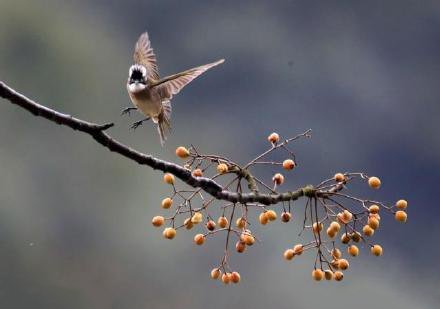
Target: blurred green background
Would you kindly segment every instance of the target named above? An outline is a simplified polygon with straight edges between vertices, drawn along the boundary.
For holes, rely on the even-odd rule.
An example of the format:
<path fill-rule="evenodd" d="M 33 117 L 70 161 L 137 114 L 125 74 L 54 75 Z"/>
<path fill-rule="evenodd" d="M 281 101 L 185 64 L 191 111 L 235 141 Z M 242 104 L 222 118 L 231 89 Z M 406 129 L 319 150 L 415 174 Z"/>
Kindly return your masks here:
<path fill-rule="evenodd" d="M 376 193 L 362 187 L 356 193 L 392 203 L 403 196 L 409 200 L 409 223 L 401 226 L 388 217 L 374 238 L 385 247 L 385 255 L 378 259 L 362 251 L 341 283 L 318 283 L 311 281 L 312 253 L 288 264 L 280 258 L 284 249 L 297 242 L 301 224 L 300 212 L 292 224 L 256 228 L 264 243 L 233 259 L 231 265 L 242 273 L 242 284 L 226 287 L 209 279 L 209 272 L 223 253 L 223 238 L 208 242 L 200 249 L 192 244 L 193 233 L 180 233 L 174 241 L 163 241 L 161 232 L 150 225 L 151 216 L 161 213 L 160 201 L 168 192 L 160 173 L 139 166 L 98 146 L 91 138 L 33 116 L 1 99 L 0 110 L 0 308 L 289 308 L 345 307 L 358 308 L 436 308 L 440 300 L 440 282 L 437 267 L 439 225 L 438 189 L 440 146 L 440 84 L 440 1 L 162 1 L 110 1 L 0 0 L 0 79 L 26 95 L 50 107 L 98 123 L 112 121 L 117 125 L 108 131 L 115 137 L 135 148 L 175 162 L 174 147 L 194 143 L 204 152 L 224 154 L 242 163 L 267 147 L 266 135 L 275 130 L 287 138 L 312 127 L 313 139 L 293 146 L 301 164 L 283 186 L 287 190 L 309 183 L 316 183 L 338 171 L 362 171 L 382 177 L 383 189 Z M 160 146 L 155 128 L 149 123 L 134 132 L 127 129 L 137 117 L 119 117 L 120 109 L 130 105 L 125 86 L 135 40 L 145 29 L 149 31 L 162 76 L 224 57 L 226 62 L 194 82 L 173 99 L 173 132 L 164 148 Z M 276 169 L 268 168 L 260 174 L 268 178 Z"/>

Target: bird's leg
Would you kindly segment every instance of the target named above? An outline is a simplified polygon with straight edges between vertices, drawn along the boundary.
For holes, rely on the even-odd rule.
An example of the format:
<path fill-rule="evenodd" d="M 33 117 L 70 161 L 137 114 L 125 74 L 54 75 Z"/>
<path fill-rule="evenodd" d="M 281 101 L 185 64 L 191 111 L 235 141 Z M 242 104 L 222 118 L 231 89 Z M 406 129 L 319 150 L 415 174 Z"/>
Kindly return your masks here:
<path fill-rule="evenodd" d="M 150 117 L 146 117 L 148 118 L 145 118 L 139 121 L 133 123 L 131 127 L 130 128 L 134 130 L 138 128 L 139 126 L 143 124 L 143 122 L 147 121 L 151 118 Z"/>
<path fill-rule="evenodd" d="M 137 108 L 135 107 L 126 107 L 128 108 L 124 108 L 121 112 L 121 116 L 126 115 L 124 114 L 128 114 L 128 116 L 130 116 L 130 112 L 133 110 L 137 110 Z"/>

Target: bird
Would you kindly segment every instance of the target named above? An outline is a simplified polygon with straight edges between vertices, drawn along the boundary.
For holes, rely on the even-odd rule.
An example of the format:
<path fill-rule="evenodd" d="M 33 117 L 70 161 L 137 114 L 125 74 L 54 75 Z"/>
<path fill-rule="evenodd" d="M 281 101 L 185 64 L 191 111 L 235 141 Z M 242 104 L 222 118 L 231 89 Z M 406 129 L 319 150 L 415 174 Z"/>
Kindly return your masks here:
<path fill-rule="evenodd" d="M 161 145 L 164 146 L 167 135 L 171 128 L 171 114 L 172 110 L 171 103 L 171 99 L 176 95 L 188 84 L 197 77 L 211 68 L 223 63 L 225 59 L 221 59 L 214 62 L 189 69 L 182 72 L 165 77 L 161 79 L 159 75 L 157 60 L 150 41 L 148 33 L 145 32 L 140 35 L 135 45 L 133 57 L 134 64 L 129 69 L 129 74 L 127 82 L 127 90 L 134 107 L 130 107 L 123 109 L 122 114 L 130 114 L 131 110 L 138 110 L 147 117 L 132 124 L 131 128 L 135 129 L 146 121 L 151 119 L 157 126 Z"/>

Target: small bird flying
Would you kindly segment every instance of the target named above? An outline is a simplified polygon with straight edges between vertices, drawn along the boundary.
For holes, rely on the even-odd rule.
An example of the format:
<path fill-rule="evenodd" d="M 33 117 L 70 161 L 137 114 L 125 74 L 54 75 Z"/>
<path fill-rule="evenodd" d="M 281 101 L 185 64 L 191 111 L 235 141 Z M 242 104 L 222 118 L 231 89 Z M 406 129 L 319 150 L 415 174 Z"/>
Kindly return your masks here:
<path fill-rule="evenodd" d="M 135 107 L 130 107 L 123 110 L 122 114 L 130 113 L 131 110 L 137 110 L 144 114 L 146 118 L 132 124 L 132 128 L 135 129 L 149 119 L 156 123 L 162 147 L 166 139 L 166 133 L 171 129 L 171 100 L 173 96 L 177 94 L 189 83 L 207 70 L 224 62 L 224 59 L 211 63 L 200 66 L 160 79 L 156 57 L 151 46 L 148 33 L 144 32 L 139 38 L 135 46 L 133 58 L 134 64 L 130 67 L 127 85 L 128 94 L 132 102 Z"/>

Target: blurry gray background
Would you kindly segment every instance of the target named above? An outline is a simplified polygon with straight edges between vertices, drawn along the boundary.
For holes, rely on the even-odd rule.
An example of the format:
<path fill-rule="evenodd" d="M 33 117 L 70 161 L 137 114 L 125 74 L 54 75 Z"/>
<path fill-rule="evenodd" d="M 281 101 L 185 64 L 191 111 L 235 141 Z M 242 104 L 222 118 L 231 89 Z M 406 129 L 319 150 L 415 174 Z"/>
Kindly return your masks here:
<path fill-rule="evenodd" d="M 363 185 L 357 193 L 392 203 L 403 196 L 409 200 L 409 223 L 402 225 L 386 217 L 375 239 L 384 246 L 385 256 L 376 259 L 363 250 L 341 283 L 318 283 L 311 281 L 312 253 L 287 264 L 281 257 L 283 250 L 299 241 L 300 211 L 293 223 L 256 229 L 264 243 L 233 259 L 231 265 L 242 273 L 242 284 L 226 287 L 209 279 L 209 272 L 221 256 L 224 239 L 209 241 L 203 248 L 195 248 L 191 240 L 195 232 L 179 233 L 175 241 L 163 241 L 161 231 L 150 226 L 151 217 L 162 212 L 159 205 L 169 188 L 161 183 L 161 173 L 139 166 L 98 146 L 91 138 L 33 116 L 1 99 L 0 108 L 0 308 L 309 308 L 372 308 L 437 308 L 440 298 L 438 259 L 439 215 L 438 194 L 440 134 L 440 1 L 433 1 L 145 1 L 110 1 L 0 0 L 0 79 L 43 104 L 90 121 L 116 123 L 110 134 L 137 149 L 171 160 L 176 146 L 194 143 L 204 152 L 224 154 L 242 163 L 267 147 L 266 135 L 275 130 L 287 138 L 312 127 L 314 136 L 311 140 L 298 142 L 294 147 L 301 164 L 283 187 L 287 190 L 309 183 L 316 183 L 338 171 L 362 171 L 382 177 L 382 190 L 373 192 Z M 150 123 L 134 132 L 127 130 L 131 122 L 141 117 L 119 117 L 120 110 L 130 104 L 125 87 L 133 46 L 139 34 L 148 29 L 158 59 L 162 76 L 224 57 L 226 62 L 195 81 L 174 99 L 173 132 L 165 147 L 161 149 L 155 129 Z M 277 169 L 265 169 L 266 178 Z"/>

